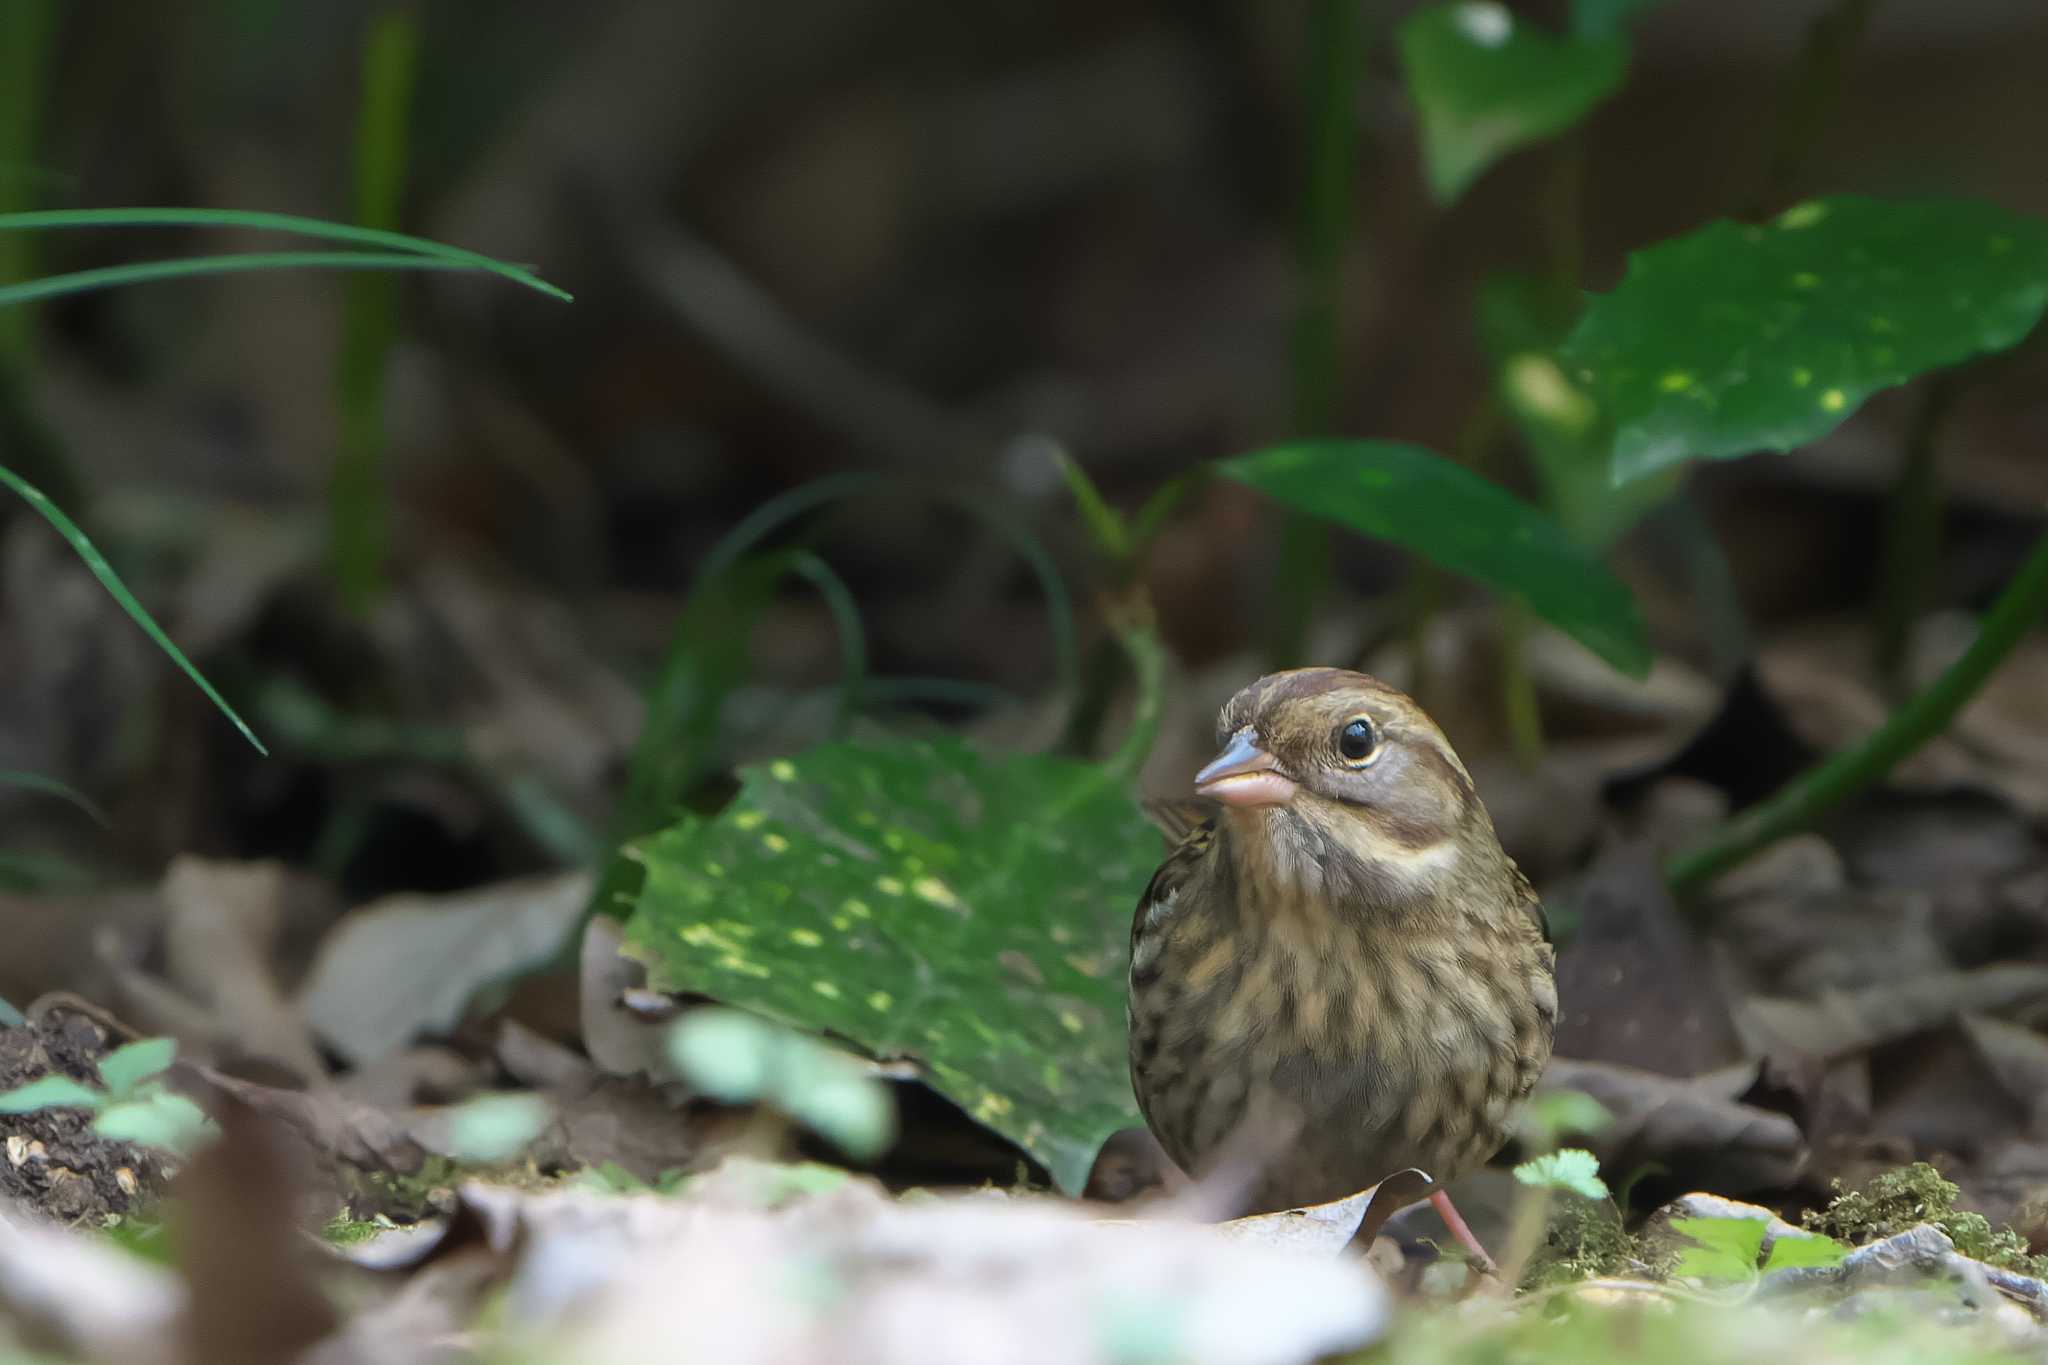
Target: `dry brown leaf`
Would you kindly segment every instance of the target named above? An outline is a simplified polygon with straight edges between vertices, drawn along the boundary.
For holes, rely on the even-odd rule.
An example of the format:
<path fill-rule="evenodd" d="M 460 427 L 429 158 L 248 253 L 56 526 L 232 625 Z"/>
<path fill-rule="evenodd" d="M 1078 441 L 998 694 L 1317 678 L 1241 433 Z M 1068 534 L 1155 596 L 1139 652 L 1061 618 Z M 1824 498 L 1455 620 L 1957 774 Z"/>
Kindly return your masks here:
<path fill-rule="evenodd" d="M 1539 1089 L 1582 1092 L 1597 1100 L 1614 1116 L 1614 1123 L 1586 1143 L 1610 1169 L 1631 1170 L 1651 1161 L 1712 1188 L 1735 1194 L 1787 1186 L 1799 1176 L 1807 1160 L 1807 1148 L 1797 1124 L 1789 1116 L 1743 1103 L 1737 1099 L 1756 1082 L 1757 1066 L 1746 1064 L 1683 1080 L 1629 1067 L 1554 1057 Z"/>
<path fill-rule="evenodd" d="M 300 997 L 306 1015 L 319 1036 L 355 1064 L 369 1063 L 419 1036 L 453 1029 L 477 991 L 553 958 L 580 919 L 595 883 L 588 873 L 574 872 L 508 882 L 453 896 L 396 895 L 354 911 L 324 940 Z"/>

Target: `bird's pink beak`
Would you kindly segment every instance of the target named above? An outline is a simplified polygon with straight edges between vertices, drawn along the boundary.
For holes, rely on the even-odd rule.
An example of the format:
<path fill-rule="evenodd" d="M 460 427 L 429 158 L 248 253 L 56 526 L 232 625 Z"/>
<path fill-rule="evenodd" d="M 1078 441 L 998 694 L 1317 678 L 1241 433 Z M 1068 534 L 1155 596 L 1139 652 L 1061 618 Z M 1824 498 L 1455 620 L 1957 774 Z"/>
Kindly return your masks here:
<path fill-rule="evenodd" d="M 1255 745 L 1253 731 L 1248 727 L 1235 733 L 1221 754 L 1195 776 L 1196 793 L 1228 805 L 1242 807 L 1266 807 L 1288 804 L 1296 794 L 1298 784 L 1278 770 L 1277 759 Z"/>

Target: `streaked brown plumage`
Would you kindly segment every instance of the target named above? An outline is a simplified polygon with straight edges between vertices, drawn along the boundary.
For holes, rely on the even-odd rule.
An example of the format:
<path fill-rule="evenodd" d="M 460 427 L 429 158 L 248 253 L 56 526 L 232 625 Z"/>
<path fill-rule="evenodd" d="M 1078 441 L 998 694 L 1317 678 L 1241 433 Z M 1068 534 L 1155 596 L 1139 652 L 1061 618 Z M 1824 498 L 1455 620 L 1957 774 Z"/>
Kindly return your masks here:
<path fill-rule="evenodd" d="M 1530 1092 L 1549 1057 L 1557 1005 L 1547 924 L 1531 887 L 1501 847 L 1468 774 L 1433 721 L 1408 697 L 1364 674 L 1320 667 L 1269 675 L 1236 694 L 1218 718 L 1219 759 L 1197 776 L 1197 792 L 1221 807 L 1194 823 L 1152 879 L 1134 917 L 1130 987 L 1130 1065 L 1139 1102 L 1159 1142 L 1183 1169 L 1200 1176 L 1242 1124 L 1298 1122 L 1286 1148 L 1260 1168 L 1248 1207 L 1272 1210 L 1342 1198 L 1412 1165 L 1444 1183 L 1482 1163 L 1505 1142 L 1515 1105 Z"/>

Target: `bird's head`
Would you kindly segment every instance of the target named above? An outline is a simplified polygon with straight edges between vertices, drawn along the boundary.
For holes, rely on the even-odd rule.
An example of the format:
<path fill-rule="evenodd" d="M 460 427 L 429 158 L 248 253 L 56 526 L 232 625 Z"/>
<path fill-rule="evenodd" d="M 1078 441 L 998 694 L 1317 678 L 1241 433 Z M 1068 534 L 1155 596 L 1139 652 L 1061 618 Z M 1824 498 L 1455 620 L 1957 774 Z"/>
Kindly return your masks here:
<path fill-rule="evenodd" d="M 1324 861 L 1345 852 L 1383 868 L 1454 868 L 1463 849 L 1498 850 L 1493 830 L 1468 773 L 1435 723 L 1410 697 L 1366 674 L 1326 667 L 1293 670 L 1265 676 L 1235 694 L 1218 718 L 1219 755 L 1195 776 L 1196 794 L 1222 804 L 1231 833 Z"/>

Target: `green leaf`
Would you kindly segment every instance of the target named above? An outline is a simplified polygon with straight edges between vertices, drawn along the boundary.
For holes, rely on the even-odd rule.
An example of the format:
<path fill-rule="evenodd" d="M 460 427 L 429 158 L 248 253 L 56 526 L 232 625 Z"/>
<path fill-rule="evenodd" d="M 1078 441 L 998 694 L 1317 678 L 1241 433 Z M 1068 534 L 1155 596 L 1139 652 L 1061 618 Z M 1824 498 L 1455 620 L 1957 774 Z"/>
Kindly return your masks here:
<path fill-rule="evenodd" d="M 1611 426 L 1585 386 L 1572 382 L 1556 354 L 1577 316 L 1577 300 L 1563 307 L 1553 286 L 1526 276 L 1503 274 L 1490 277 L 1481 288 L 1480 329 L 1496 365 L 1499 398 L 1521 431 L 1543 485 L 1547 506 L 1574 541 L 1595 550 L 1603 549 L 1641 520 L 1652 507 L 1676 493 L 1682 474 L 1674 469 L 1662 477 L 1616 486 L 1610 471 Z"/>
<path fill-rule="evenodd" d="M 1793 1267 L 1823 1267 L 1837 1264 L 1850 1253 L 1850 1247 L 1829 1237 L 1817 1236 L 1802 1237 L 1781 1235 L 1773 1243 L 1763 1268 L 1767 1271 Z"/>
<path fill-rule="evenodd" d="M 51 796 L 69 803 L 85 814 L 103 829 L 111 829 L 111 824 L 102 809 L 87 796 L 59 780 L 38 774 L 16 770 L 0 770 L 0 785 L 11 785 Z"/>
<path fill-rule="evenodd" d="M 182 1155 L 191 1152 L 217 1129 L 199 1106 L 185 1096 L 159 1088 L 145 1097 L 117 1102 L 106 1107 L 93 1121 L 93 1131 L 103 1138 L 154 1147 Z"/>
<path fill-rule="evenodd" d="M 274 212 L 176 207 L 139 207 L 0 213 L 0 232 L 103 228 L 164 227 L 194 227 L 281 233 L 383 248 L 395 253 L 410 253 L 441 264 L 435 268 L 465 268 L 490 273 L 567 303 L 572 296 L 527 270 L 477 252 L 395 232 Z"/>
<path fill-rule="evenodd" d="M 172 659 L 260 753 L 268 752 L 243 720 L 166 635 L 81 530 L 41 492 L 4 466 L 0 466 L 0 484 L 18 494 L 59 532 L 97 580 L 153 642 Z"/>
<path fill-rule="evenodd" d="M 177 1040 L 167 1037 L 141 1039 L 124 1045 L 104 1056 L 97 1065 L 100 1075 L 109 1092 L 117 1098 L 126 1097 L 142 1081 L 162 1073 L 176 1060 Z"/>
<path fill-rule="evenodd" d="M 1494 0 L 1456 0 L 1420 9 L 1401 25 L 1397 41 L 1406 83 L 1420 117 L 1427 176 L 1432 193 L 1440 203 L 1450 203 L 1485 169 L 1507 153 L 1569 129 L 1621 85 L 1630 52 L 1625 38 L 1601 28 L 1604 9 L 1589 11 L 1598 23 L 1558 37 L 1516 17 Z"/>
<path fill-rule="evenodd" d="M 136 284 L 209 276 L 296 269 L 371 270 L 464 271 L 470 266 L 427 256 L 368 252 L 275 252 L 204 256 L 132 263 L 41 277 L 0 286 L 0 308 L 47 299 Z"/>
<path fill-rule="evenodd" d="M 1098 552 L 1113 565 L 1126 561 L 1132 550 L 1132 538 L 1130 529 L 1123 516 L 1104 499 L 1083 468 L 1063 448 L 1054 452 L 1055 462 L 1095 542 Z"/>
<path fill-rule="evenodd" d="M 1603 1200 L 1609 1197 L 1608 1187 L 1598 1174 L 1598 1161 L 1591 1153 L 1582 1149 L 1566 1148 L 1540 1156 L 1515 1167 L 1513 1173 L 1519 1183 L 1541 1188 L 1563 1189 L 1590 1200 Z"/>
<path fill-rule="evenodd" d="M 1817 439 L 1852 414 L 1870 395 L 1934 369 L 2011 347 L 2027 335 L 2048 305 L 2048 224 L 1980 203 L 1840 197 L 1801 203 L 1763 227 L 1721 221 L 1634 254 L 1618 288 L 1592 300 L 1563 352 L 1568 371 L 1590 390 L 1615 423 L 1610 467 L 1616 480 L 1636 479 L 1692 457 L 1733 457 L 1760 450 L 1785 451 Z"/>
<path fill-rule="evenodd" d="M 1593 1096 L 1575 1090 L 1550 1090 L 1535 1094 L 1523 1108 L 1520 1124 L 1527 1145 L 1542 1149 L 1554 1146 L 1559 1137 L 1567 1133 L 1589 1135 L 1597 1134 L 1612 1125 L 1615 1116 Z"/>
<path fill-rule="evenodd" d="M 776 1107 L 862 1161 L 879 1156 L 895 1140 L 895 1110 L 886 1086 L 847 1055 L 808 1036 L 738 1010 L 712 1008 L 693 1011 L 670 1030 L 669 1056 L 681 1075 L 703 1093 L 726 1103 L 764 1102 Z"/>
<path fill-rule="evenodd" d="M 492 1164 L 508 1161 L 522 1152 L 545 1131 L 554 1118 L 554 1107 L 546 1098 L 528 1093 L 482 1094 L 455 1107 L 449 1114 L 449 1154 L 459 1160 Z"/>
<path fill-rule="evenodd" d="M 1219 471 L 1289 505 L 1406 547 L 1436 563 L 1524 601 L 1537 614 L 1621 670 L 1637 677 L 1647 673 L 1652 654 L 1629 590 L 1550 518 L 1484 477 L 1415 445 L 1386 441 L 1317 441 L 1276 447 L 1224 461 Z"/>
<path fill-rule="evenodd" d="M 98 1109 L 106 1098 L 102 1093 L 66 1076 L 50 1074 L 11 1090 L 0 1093 L 0 1113 L 15 1114 L 56 1107 Z"/>
<path fill-rule="evenodd" d="M 646 879 L 626 939 L 658 989 L 695 991 L 813 1031 L 828 1031 L 876 1055 L 916 1057 L 936 1090 L 1043 1162 L 1063 1189 L 1077 1191 L 1104 1136 L 1139 1122 L 1128 1077 L 1124 1031 L 1124 982 L 1130 915 L 1157 860 L 1157 836 L 1113 773 L 1093 765 L 1043 756 L 988 757 L 958 742 L 906 740 L 832 744 L 744 772 L 742 791 L 715 821 L 687 821 L 636 846 Z"/>
<path fill-rule="evenodd" d="M 1674 1274 L 1711 1281 L 1738 1282 L 1752 1279 L 1757 1275 L 1759 1255 L 1768 1226 L 1764 1219 L 1734 1218 L 1675 1218 L 1670 1227 L 1695 1243 L 1683 1250 Z"/>

